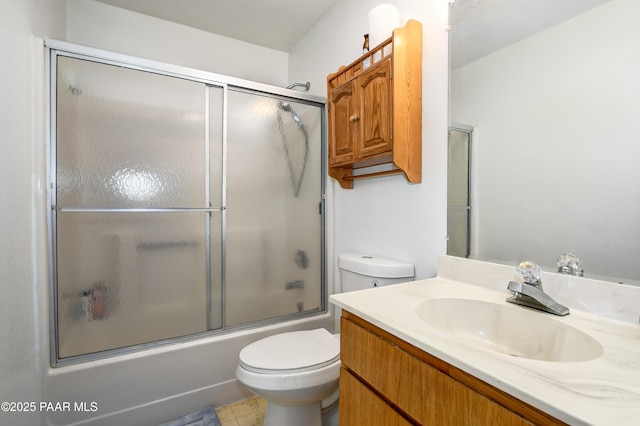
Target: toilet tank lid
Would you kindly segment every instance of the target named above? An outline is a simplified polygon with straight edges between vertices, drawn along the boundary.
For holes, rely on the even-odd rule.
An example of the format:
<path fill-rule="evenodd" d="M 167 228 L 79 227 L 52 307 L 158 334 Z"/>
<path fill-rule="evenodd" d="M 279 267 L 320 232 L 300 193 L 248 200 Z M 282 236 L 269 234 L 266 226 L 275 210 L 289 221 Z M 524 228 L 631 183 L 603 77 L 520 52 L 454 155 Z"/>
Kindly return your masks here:
<path fill-rule="evenodd" d="M 414 265 L 404 262 L 387 258 L 359 253 L 347 253 L 339 255 L 338 264 L 339 268 L 359 274 L 367 276 L 385 278 L 410 278 L 414 276 Z"/>

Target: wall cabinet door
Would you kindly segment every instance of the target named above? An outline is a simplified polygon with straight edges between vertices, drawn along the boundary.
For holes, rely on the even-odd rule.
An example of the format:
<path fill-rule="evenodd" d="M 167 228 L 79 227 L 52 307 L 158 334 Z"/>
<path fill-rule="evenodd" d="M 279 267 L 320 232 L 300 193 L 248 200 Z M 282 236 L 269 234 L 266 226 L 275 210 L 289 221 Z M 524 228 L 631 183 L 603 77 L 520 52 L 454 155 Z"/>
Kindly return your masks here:
<path fill-rule="evenodd" d="M 355 94 L 356 85 L 356 81 L 351 81 L 331 92 L 329 99 L 329 120 L 331 124 L 329 127 L 329 165 L 344 163 L 352 161 L 356 159 L 356 141 L 358 127 L 354 125 L 358 113 L 357 98 Z"/>
<path fill-rule="evenodd" d="M 345 163 L 365 159 L 370 156 L 386 153 L 392 151 L 391 130 L 391 58 L 377 64 L 357 78 L 337 88 L 330 93 L 329 100 L 329 118 L 330 122 L 329 149 L 329 165 Z"/>
<path fill-rule="evenodd" d="M 358 154 L 359 159 L 392 151 L 391 126 L 391 119 L 392 115 L 391 106 L 391 59 L 387 59 L 374 66 L 372 69 L 360 76 L 357 80 L 359 95 L 360 116 L 357 122 L 360 131 Z"/>

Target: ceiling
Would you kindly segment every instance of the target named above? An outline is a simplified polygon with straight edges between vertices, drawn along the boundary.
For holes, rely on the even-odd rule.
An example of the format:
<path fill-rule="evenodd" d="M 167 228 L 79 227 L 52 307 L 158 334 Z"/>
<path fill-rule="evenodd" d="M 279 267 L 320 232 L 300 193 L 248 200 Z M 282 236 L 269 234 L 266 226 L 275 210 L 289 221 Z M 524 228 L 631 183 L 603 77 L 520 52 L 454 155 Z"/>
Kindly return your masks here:
<path fill-rule="evenodd" d="M 339 0 L 98 0 L 103 3 L 221 35 L 281 51 L 287 52 L 310 31 Z M 451 3 L 450 38 L 452 68 L 456 68 L 523 39 L 610 0 L 456 0 Z"/>
<path fill-rule="evenodd" d="M 610 0 L 454 0 L 450 1 L 450 26 L 451 68 L 453 69 L 471 62 L 507 46 L 522 40 L 536 33 L 556 25 Z"/>
<path fill-rule="evenodd" d="M 293 46 L 307 34 L 335 4 L 338 0 L 136 0 L 96 0 L 101 2 L 147 15 L 174 22 L 205 31 L 285 52 L 289 52 Z"/>

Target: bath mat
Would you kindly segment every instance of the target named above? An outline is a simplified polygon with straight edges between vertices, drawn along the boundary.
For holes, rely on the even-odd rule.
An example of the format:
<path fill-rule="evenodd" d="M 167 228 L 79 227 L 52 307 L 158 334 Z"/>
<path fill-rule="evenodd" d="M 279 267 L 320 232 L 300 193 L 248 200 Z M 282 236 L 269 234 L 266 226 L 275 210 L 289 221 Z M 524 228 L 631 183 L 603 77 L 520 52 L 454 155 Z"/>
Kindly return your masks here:
<path fill-rule="evenodd" d="M 210 406 L 175 420 L 159 425 L 160 426 L 221 426 L 221 424 L 214 408 Z"/>

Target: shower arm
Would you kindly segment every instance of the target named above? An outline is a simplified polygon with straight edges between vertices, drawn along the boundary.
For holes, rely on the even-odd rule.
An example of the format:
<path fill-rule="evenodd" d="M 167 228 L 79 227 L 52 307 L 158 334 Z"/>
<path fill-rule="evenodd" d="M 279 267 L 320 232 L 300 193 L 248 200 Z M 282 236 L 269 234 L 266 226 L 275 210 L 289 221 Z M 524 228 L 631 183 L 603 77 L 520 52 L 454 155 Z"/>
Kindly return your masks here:
<path fill-rule="evenodd" d="M 292 89 L 296 87 L 304 87 L 305 91 L 308 91 L 310 88 L 310 82 L 305 82 L 307 83 L 294 83 L 288 86 L 287 85 L 287 89 Z"/>

